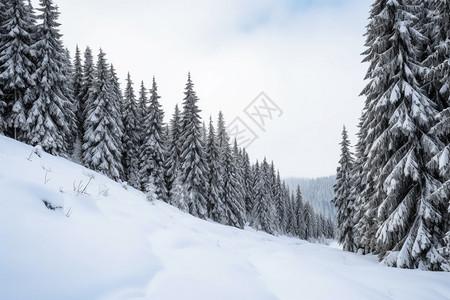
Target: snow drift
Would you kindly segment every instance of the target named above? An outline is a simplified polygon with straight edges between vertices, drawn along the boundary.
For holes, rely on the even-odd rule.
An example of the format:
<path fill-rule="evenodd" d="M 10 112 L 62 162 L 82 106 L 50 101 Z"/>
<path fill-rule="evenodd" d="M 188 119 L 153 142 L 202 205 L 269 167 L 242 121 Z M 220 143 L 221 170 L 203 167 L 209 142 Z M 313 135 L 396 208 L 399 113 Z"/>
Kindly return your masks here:
<path fill-rule="evenodd" d="M 335 248 L 283 236 L 277 237 L 250 229 L 242 230 L 197 219 L 160 201 L 149 202 L 144 194 L 130 187 L 113 182 L 104 176 L 61 158 L 55 157 L 0 135 L 0 299 L 247 299 L 444 299 L 450 296 L 450 273 L 429 272 L 388 268 L 378 264 L 375 257 L 347 253 Z"/>

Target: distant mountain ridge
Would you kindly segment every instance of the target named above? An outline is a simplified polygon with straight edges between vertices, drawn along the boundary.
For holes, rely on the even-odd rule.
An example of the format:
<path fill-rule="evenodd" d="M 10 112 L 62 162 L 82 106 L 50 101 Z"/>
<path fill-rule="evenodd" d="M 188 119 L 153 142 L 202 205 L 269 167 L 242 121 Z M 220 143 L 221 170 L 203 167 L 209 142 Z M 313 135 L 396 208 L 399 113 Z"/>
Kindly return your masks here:
<path fill-rule="evenodd" d="M 335 175 L 331 175 L 333 176 L 314 178 L 300 178 L 290 177 L 285 179 L 286 184 L 289 186 L 290 190 L 295 190 L 298 184 L 300 186 L 304 202 L 305 201 L 308 201 L 313 207 L 316 212 L 320 212 L 323 216 L 330 217 L 334 219 L 336 218 L 336 210 L 334 206 L 331 202 L 334 196 L 333 186 L 335 182 Z"/>

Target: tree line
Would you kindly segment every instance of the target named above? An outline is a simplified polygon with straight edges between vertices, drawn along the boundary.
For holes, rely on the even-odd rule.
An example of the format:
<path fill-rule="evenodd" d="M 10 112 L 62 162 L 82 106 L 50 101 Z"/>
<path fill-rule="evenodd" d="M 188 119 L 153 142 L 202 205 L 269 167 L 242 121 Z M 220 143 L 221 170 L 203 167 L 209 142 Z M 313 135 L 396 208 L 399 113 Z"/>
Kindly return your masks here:
<path fill-rule="evenodd" d="M 77 46 L 73 60 L 64 47 L 58 27 L 58 10 L 52 0 L 40 0 L 37 16 L 29 0 L 0 0 L 1 23 L 0 28 L 0 133 L 31 145 L 41 145 L 46 152 L 75 159 L 85 166 L 147 193 L 149 199 L 161 199 L 199 218 L 213 220 L 222 224 L 243 228 L 246 224 L 272 234 L 287 234 L 305 239 L 320 238 L 332 238 L 334 234 L 333 221 L 315 212 L 309 203 L 303 203 L 300 187 L 292 193 L 276 170 L 275 166 L 264 158 L 261 162 L 251 163 L 248 153 L 228 137 L 224 115 L 219 113 L 217 123 L 210 119 L 207 125 L 202 121 L 193 82 L 189 73 L 181 109 L 176 106 L 170 122 L 166 125 L 155 78 L 148 90 L 142 81 L 136 93 L 129 73 L 123 91 L 113 65 L 107 62 L 105 53 L 100 49 L 96 62 L 91 49 L 87 47 L 83 54 Z"/>
<path fill-rule="evenodd" d="M 369 82 L 362 92 L 366 99 L 360 122 L 355 156 L 351 152 L 347 132 L 343 130 L 342 153 L 338 168 L 334 202 L 338 209 L 339 239 L 345 250 L 379 254 L 380 261 L 389 266 L 450 271 L 450 78 L 450 2 L 433 0 L 400 0 L 394 1 L 376 0 L 372 6 L 366 36 L 366 50 L 363 54 L 369 67 L 366 78 Z"/>

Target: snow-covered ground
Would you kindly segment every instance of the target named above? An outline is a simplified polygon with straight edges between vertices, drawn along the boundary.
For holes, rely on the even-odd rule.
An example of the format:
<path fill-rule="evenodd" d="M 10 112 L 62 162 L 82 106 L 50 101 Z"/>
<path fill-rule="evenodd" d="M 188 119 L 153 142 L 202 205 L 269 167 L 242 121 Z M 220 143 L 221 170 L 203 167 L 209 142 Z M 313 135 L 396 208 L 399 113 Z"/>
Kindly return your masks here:
<path fill-rule="evenodd" d="M 313 244 L 294 238 L 276 237 L 249 229 L 241 230 L 197 219 L 162 202 L 148 202 L 144 194 L 111 181 L 103 176 L 63 159 L 43 153 L 41 157 L 32 153 L 33 148 L 4 137 L 0 135 L 0 299 L 202 299 L 246 299 L 431 299 L 450 299 L 450 273 L 438 273 L 387 268 L 378 264 L 375 257 L 359 255 L 343 252 L 335 247 Z M 44 200 L 52 206 L 61 207 L 51 211 L 44 204 Z M 93 176 L 84 193 L 80 192 Z"/>

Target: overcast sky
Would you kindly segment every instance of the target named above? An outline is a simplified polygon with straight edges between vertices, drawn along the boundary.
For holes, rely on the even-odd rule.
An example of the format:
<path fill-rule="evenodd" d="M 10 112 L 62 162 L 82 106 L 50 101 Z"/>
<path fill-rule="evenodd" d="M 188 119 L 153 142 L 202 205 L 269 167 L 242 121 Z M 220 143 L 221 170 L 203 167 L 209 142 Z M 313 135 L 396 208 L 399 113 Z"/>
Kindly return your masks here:
<path fill-rule="evenodd" d="M 64 42 L 73 55 L 76 43 L 83 51 L 88 44 L 96 55 L 100 47 L 106 52 L 108 61 L 114 63 L 123 84 L 127 71 L 131 73 L 137 92 L 141 79 L 149 88 L 152 76 L 156 77 L 167 120 L 171 117 L 175 103 L 181 104 L 188 71 L 191 72 L 203 117 L 207 120 L 211 114 L 216 119 L 218 111 L 222 110 L 228 123 L 239 117 L 258 137 L 247 149 L 253 161 L 265 156 L 279 168 L 282 176 L 312 177 L 325 176 L 335 173 L 340 151 L 339 145 L 343 123 L 347 126 L 353 143 L 364 99 L 358 96 L 364 85 L 363 78 L 368 65 L 361 64 L 365 29 L 372 0 L 225 0 L 221 1 L 201 0 L 179 1 L 163 0 L 55 0 L 61 11 L 60 22 Z M 272 120 L 266 119 L 264 131 L 245 114 L 244 109 L 263 91 L 283 111 L 282 115 L 275 113 Z"/>

